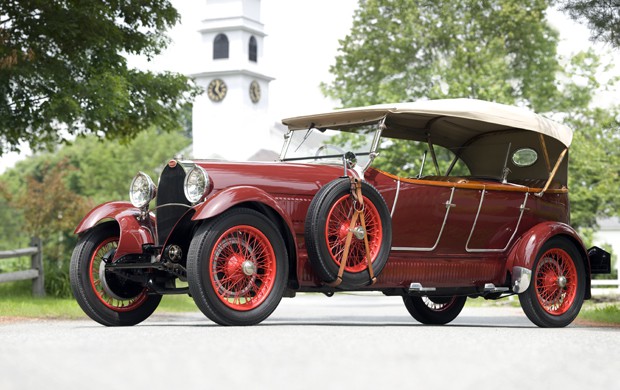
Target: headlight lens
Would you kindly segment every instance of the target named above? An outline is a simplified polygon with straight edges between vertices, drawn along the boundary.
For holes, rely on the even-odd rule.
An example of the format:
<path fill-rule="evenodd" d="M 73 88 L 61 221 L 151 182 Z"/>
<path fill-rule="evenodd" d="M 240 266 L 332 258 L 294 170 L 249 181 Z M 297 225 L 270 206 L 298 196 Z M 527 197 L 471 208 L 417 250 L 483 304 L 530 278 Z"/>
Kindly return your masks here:
<path fill-rule="evenodd" d="M 150 177 L 146 174 L 142 172 L 138 172 L 132 181 L 129 192 L 130 200 L 134 207 L 142 208 L 148 205 L 151 200 L 155 197 L 156 193 L 156 187 Z"/>
<path fill-rule="evenodd" d="M 187 199 L 189 201 L 192 203 L 196 203 L 200 201 L 203 197 L 206 191 L 210 185 L 210 179 L 207 173 L 203 168 L 199 166 L 194 166 L 187 175 L 184 182 L 184 192 Z"/>

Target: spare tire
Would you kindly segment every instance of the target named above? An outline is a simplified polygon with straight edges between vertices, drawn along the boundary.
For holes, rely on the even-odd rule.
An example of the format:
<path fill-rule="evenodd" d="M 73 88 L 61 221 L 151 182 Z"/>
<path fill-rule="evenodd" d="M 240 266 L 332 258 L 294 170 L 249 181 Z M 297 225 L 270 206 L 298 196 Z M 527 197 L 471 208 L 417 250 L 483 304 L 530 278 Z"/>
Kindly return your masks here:
<path fill-rule="evenodd" d="M 309 207 L 305 223 L 305 242 L 310 262 L 314 270 L 322 281 L 326 283 L 333 283 L 337 278 L 339 269 L 344 252 L 345 243 L 355 207 L 349 178 L 340 178 L 330 182 L 319 190 L 313 199 Z M 363 214 L 364 216 L 374 275 L 378 276 L 387 262 L 390 250 L 392 237 L 390 213 L 382 196 L 373 186 L 366 182 L 362 182 L 361 190 L 364 204 Z M 342 280 L 340 287 L 345 289 L 358 287 L 370 284 L 370 280 L 364 239 L 353 236 L 350 246 Z M 361 222 L 358 218 L 355 228 L 361 229 Z"/>

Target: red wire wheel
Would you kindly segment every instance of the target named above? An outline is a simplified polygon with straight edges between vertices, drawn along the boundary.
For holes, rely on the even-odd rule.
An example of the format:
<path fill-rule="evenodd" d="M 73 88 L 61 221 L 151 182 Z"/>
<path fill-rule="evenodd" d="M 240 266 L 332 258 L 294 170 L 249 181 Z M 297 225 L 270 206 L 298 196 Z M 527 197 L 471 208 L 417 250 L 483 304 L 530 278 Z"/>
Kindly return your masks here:
<path fill-rule="evenodd" d="M 388 260 L 392 239 L 391 216 L 383 198 L 376 188 L 364 181 L 360 183 L 363 200 L 363 205 L 355 202 L 351 190 L 351 182 L 349 178 L 339 178 L 328 183 L 317 192 L 309 206 L 305 223 L 305 242 L 310 264 L 321 281 L 331 284 L 338 279 L 339 268 L 344 256 L 345 243 L 349 231 L 353 233 L 341 283 L 337 287 L 341 289 L 351 289 L 369 285 L 371 281 L 364 238 L 368 240 L 370 257 L 374 276 L 378 277 Z M 360 216 L 358 216 L 355 226 L 350 226 L 355 210 L 359 210 L 363 213 L 366 229 L 362 227 Z"/>
<path fill-rule="evenodd" d="M 118 247 L 120 234 L 119 225 L 115 222 L 105 222 L 94 227 L 80 236 L 71 258 L 70 271 L 70 281 L 73 294 L 81 308 L 90 318 L 106 326 L 129 326 L 138 324 L 148 318 L 157 308 L 162 298 L 160 294 L 148 293 L 145 283 L 129 279 L 129 270 L 125 278 L 123 274 L 104 269 L 105 260 L 113 258 L 115 252 Z"/>
<path fill-rule="evenodd" d="M 577 292 L 577 270 L 574 261 L 567 252 L 562 249 L 555 248 L 549 250 L 543 254 L 536 268 L 535 276 L 534 280 L 538 301 L 543 309 L 548 313 L 552 315 L 562 315 L 571 307 L 575 299 Z"/>
<path fill-rule="evenodd" d="M 222 303 L 232 309 L 242 311 L 251 310 L 261 305 L 271 292 L 274 286 L 276 269 L 276 258 L 273 247 L 266 236 L 261 231 L 254 227 L 246 225 L 240 225 L 226 230 L 217 241 L 211 253 L 211 265 L 210 278 L 213 289 Z"/>
<path fill-rule="evenodd" d="M 360 207 L 354 204 L 354 198 L 350 195 L 345 195 L 336 201 L 328 212 L 325 230 L 325 234 L 326 244 L 332 259 L 339 267 L 344 256 L 345 246 L 347 236 L 350 230 L 360 232 L 364 232 L 361 221 L 361 215 L 357 219 L 355 226 L 351 226 L 351 221 L 355 207 Z M 371 262 L 375 261 L 380 248 L 383 237 L 381 222 L 379 212 L 372 202 L 364 196 L 364 204 L 363 213 L 366 227 L 365 232 L 368 238 Z M 368 268 L 368 264 L 364 240 L 353 235 L 351 241 L 345 269 L 348 272 L 360 272 Z"/>
<path fill-rule="evenodd" d="M 118 246 L 119 237 L 112 237 L 100 243 L 98 247 L 93 251 L 89 265 L 89 270 L 90 284 L 96 296 L 105 307 L 117 312 L 127 312 L 132 311 L 144 303 L 147 297 L 146 289 L 136 284 L 129 284 L 125 285 L 120 282 L 118 278 L 111 273 L 106 271 L 102 268 L 104 264 L 103 260 L 104 256 L 114 252 Z"/>
<path fill-rule="evenodd" d="M 440 297 L 418 296 L 410 296 L 404 295 L 403 300 L 406 308 L 413 318 L 423 324 L 432 325 L 444 325 L 454 320 L 461 312 L 466 302 L 467 297 L 463 296 Z"/>
<path fill-rule="evenodd" d="M 230 209 L 213 219 L 201 225 L 193 237 L 188 251 L 187 264 L 188 283 L 191 296 L 200 310 L 210 319 L 218 324 L 230 326 L 244 326 L 258 324 L 267 318 L 276 308 L 281 300 L 287 285 L 289 261 L 283 234 L 286 229 L 279 229 L 271 218 L 253 209 L 239 207 Z"/>
<path fill-rule="evenodd" d="M 563 327 L 569 325 L 578 315 L 585 297 L 587 275 L 584 264 L 585 258 L 574 243 L 562 236 L 555 236 L 543 244 L 533 265 L 530 285 L 525 291 L 519 294 L 519 298 L 523 311 L 534 324 L 541 327 Z"/>

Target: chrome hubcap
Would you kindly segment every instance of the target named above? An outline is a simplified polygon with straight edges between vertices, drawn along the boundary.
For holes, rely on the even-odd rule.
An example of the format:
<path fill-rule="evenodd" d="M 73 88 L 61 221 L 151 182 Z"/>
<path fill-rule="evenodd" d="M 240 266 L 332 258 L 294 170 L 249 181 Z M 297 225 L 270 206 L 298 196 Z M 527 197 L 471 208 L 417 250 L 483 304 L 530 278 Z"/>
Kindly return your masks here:
<path fill-rule="evenodd" d="M 248 260 L 247 260 L 243 262 L 241 267 L 245 275 L 250 276 L 254 275 L 256 271 L 256 268 L 254 263 Z"/>
<path fill-rule="evenodd" d="M 352 229 L 351 230 L 353 234 L 358 240 L 362 240 L 365 236 L 366 233 L 363 227 L 362 226 L 358 226 Z"/>
<path fill-rule="evenodd" d="M 566 287 L 567 283 L 567 280 L 565 276 L 559 276 L 557 282 L 558 286 L 561 288 L 562 288 Z"/>

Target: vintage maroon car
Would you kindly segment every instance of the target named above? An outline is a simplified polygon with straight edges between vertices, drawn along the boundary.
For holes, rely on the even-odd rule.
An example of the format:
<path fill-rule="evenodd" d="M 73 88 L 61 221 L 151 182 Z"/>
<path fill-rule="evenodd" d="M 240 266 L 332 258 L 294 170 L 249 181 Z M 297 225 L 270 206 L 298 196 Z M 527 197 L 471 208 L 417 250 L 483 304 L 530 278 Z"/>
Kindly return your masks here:
<path fill-rule="evenodd" d="M 275 309 L 283 296 L 292 297 L 298 292 L 319 292 L 329 295 L 343 291 L 377 291 L 402 298 L 406 308 L 415 319 L 426 324 L 445 324 L 457 317 L 469 296 L 493 299 L 518 294 L 524 312 L 534 324 L 544 327 L 563 327 L 575 320 L 584 300 L 590 298 L 590 280 L 593 273 L 609 272 L 609 254 L 597 248 L 587 250 L 571 225 L 567 184 L 568 152 L 573 132 L 563 125 L 521 108 L 476 100 L 455 99 L 363 107 L 285 119 L 288 130 L 279 162 L 168 161 L 156 187 L 148 175 L 139 172 L 130 185 L 130 202 L 110 202 L 93 209 L 75 229 L 80 239 L 73 253 L 70 272 L 73 292 L 84 312 L 103 325 L 134 325 L 148 318 L 157 307 L 163 294 L 190 294 L 204 315 L 221 325 L 252 325 L 265 320 Z M 387 166 L 381 154 L 408 162 L 392 174 L 372 166 Z M 419 155 L 399 155 L 398 150 L 419 151 Z M 148 204 L 154 199 L 156 204 L 151 212 Z"/>

